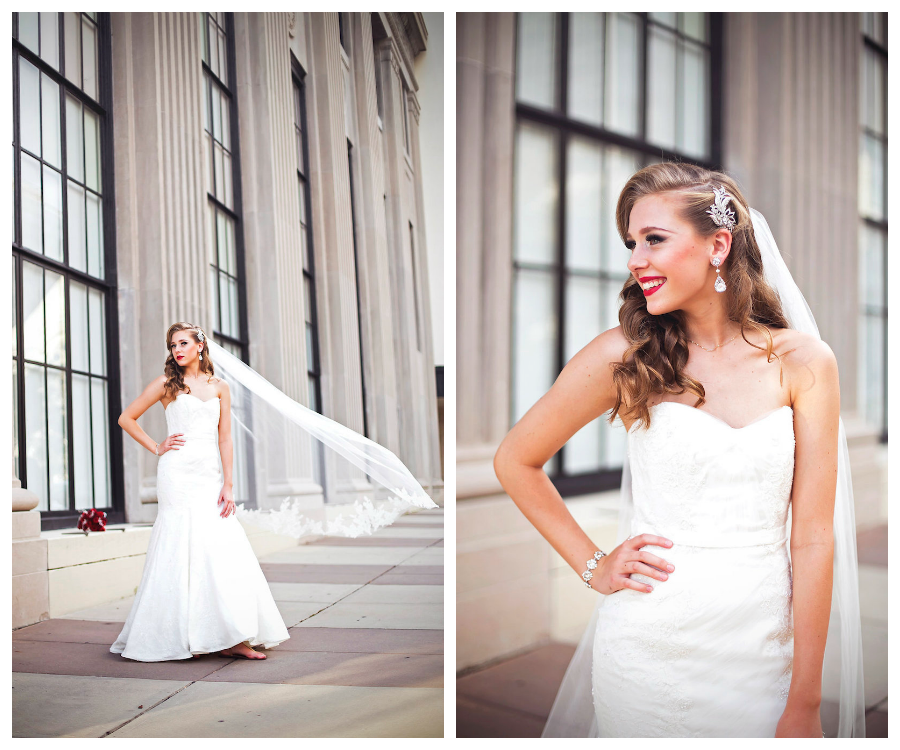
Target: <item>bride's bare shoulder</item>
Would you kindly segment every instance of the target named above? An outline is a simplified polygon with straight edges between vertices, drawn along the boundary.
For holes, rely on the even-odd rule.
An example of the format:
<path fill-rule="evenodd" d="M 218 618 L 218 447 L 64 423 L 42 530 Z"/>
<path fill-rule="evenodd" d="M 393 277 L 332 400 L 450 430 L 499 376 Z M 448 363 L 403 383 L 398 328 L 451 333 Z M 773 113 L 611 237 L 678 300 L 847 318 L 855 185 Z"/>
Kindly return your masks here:
<path fill-rule="evenodd" d="M 773 338 L 773 347 L 776 353 L 783 357 L 786 364 L 794 364 L 806 367 L 827 364 L 834 359 L 834 354 L 828 344 L 816 336 L 793 329 L 785 329 L 769 328 Z"/>
<path fill-rule="evenodd" d="M 579 354 L 584 354 L 585 358 L 598 365 L 603 364 L 609 365 L 614 362 L 622 362 L 623 356 L 630 345 L 622 330 L 621 326 L 616 326 L 600 334 L 587 344 Z"/>

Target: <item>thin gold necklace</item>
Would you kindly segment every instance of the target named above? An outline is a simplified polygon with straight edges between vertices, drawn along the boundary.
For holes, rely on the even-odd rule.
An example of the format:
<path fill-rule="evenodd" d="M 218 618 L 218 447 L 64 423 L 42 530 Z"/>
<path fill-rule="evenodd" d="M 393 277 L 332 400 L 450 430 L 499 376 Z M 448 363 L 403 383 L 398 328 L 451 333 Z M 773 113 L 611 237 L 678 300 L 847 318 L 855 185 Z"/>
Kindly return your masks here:
<path fill-rule="evenodd" d="M 715 346 L 711 349 L 706 348 L 694 341 L 690 339 L 688 339 L 689 342 L 694 344 L 705 351 L 710 352 L 714 351 L 720 347 L 725 345 L 736 339 L 740 334 L 736 334 L 734 337 L 723 343 Z"/>

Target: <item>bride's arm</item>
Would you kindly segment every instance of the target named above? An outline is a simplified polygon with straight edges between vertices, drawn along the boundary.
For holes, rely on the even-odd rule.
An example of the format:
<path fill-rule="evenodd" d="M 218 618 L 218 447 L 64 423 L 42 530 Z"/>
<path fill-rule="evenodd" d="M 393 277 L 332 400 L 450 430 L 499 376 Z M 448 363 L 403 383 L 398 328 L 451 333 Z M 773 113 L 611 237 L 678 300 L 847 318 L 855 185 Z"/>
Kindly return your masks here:
<path fill-rule="evenodd" d="M 572 358 L 560 374 L 552 387 L 515 425 L 500 444 L 494 459 L 494 469 L 503 487 L 525 516 L 573 569 L 580 575 L 597 547 L 577 523 L 542 467 L 584 425 L 608 411 L 615 405 L 616 394 L 610 363 L 621 360 L 628 343 L 617 326 L 598 336 Z M 646 585 L 616 574 L 615 588 L 627 587 L 646 592 Z M 661 562 L 648 554 L 629 550 L 629 564 L 639 565 L 638 560 Z M 595 575 L 596 589 L 601 590 L 605 585 L 596 580 L 602 576 Z M 651 542 L 639 538 L 634 545 Z M 631 570 L 650 572 L 641 566 Z"/>
<path fill-rule="evenodd" d="M 163 375 L 154 379 L 134 401 L 123 411 L 118 420 L 119 426 L 137 442 L 152 453 L 156 452 L 157 444 L 140 426 L 137 421 L 153 404 L 159 401 L 165 394 L 165 385 L 167 378 Z"/>
<path fill-rule="evenodd" d="M 218 437 L 218 442 L 224 477 L 224 487 L 230 491 L 233 487 L 232 475 L 233 461 L 233 447 L 231 431 L 231 400 L 230 389 L 227 382 L 223 380 L 220 383 L 220 392 L 221 406 Z"/>

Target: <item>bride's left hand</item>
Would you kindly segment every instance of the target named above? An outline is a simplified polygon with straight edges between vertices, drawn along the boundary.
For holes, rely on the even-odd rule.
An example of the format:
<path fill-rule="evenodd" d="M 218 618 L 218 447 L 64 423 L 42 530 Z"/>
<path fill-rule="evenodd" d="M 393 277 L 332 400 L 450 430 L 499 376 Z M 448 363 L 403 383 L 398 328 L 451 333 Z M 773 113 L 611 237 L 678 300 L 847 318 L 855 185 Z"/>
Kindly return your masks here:
<path fill-rule="evenodd" d="M 229 488 L 223 487 L 217 502 L 218 505 L 223 505 L 220 515 L 221 517 L 226 518 L 230 515 L 236 513 L 233 497 L 233 491 Z"/>
<path fill-rule="evenodd" d="M 786 707 L 777 725 L 775 738 L 795 737 L 816 738 L 823 737 L 819 708 L 810 708 L 794 709 Z"/>

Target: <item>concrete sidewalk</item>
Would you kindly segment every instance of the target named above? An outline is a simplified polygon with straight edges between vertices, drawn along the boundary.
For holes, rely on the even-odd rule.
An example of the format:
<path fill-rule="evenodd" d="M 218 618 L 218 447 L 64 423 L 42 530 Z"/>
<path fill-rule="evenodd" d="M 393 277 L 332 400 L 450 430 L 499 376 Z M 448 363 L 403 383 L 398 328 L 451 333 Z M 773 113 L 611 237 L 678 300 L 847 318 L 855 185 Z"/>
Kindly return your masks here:
<path fill-rule="evenodd" d="M 536 649 L 461 675 L 457 681 L 457 737 L 540 737 L 565 671 L 575 651 L 575 645 L 551 642 Z M 857 538 L 863 639 L 866 704 L 866 737 L 888 737 L 888 685 L 887 524 L 859 533 Z M 828 699 L 836 681 L 834 666 L 826 658 L 822 710 L 823 730 L 832 738 L 837 732 L 837 703 Z"/>
<path fill-rule="evenodd" d="M 175 662 L 141 663 L 108 652 L 130 609 L 133 597 L 13 631 L 13 737 L 443 737 L 443 508 L 409 514 L 372 536 L 355 539 L 327 538 L 262 557 L 260 562 L 292 638 L 267 652 L 266 661 L 229 660 L 213 655 Z"/>

